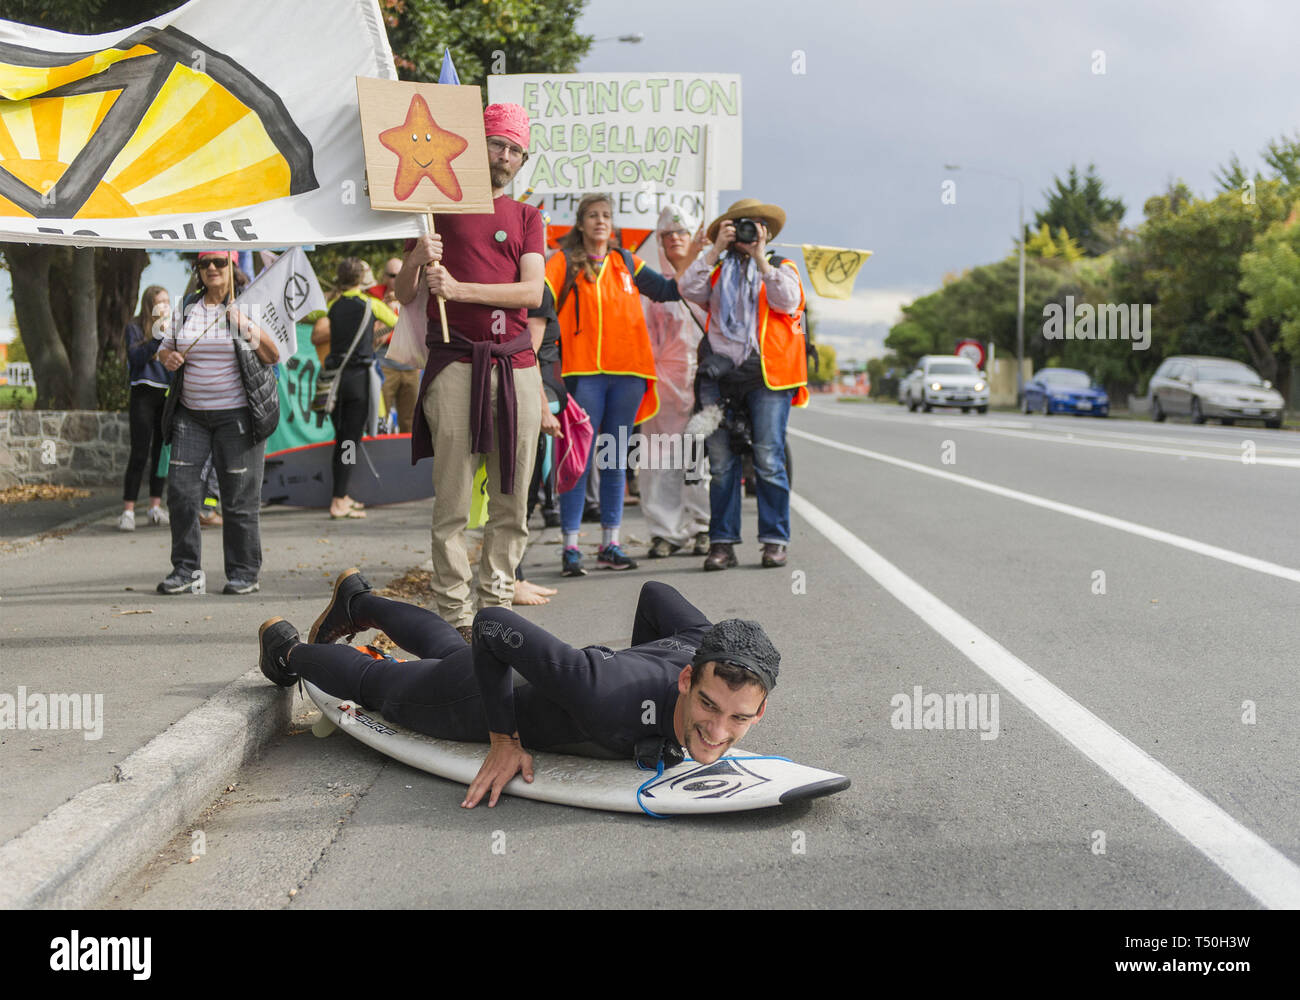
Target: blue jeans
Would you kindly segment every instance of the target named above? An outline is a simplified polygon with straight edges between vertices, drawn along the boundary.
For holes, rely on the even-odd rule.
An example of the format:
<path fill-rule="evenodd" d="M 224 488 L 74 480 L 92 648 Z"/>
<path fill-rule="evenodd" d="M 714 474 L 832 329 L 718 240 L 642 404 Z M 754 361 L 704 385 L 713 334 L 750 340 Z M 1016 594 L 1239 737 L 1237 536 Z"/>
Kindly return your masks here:
<path fill-rule="evenodd" d="M 623 441 L 630 441 L 636 414 L 646 389 L 646 380 L 640 376 L 599 374 L 575 376 L 571 395 L 589 416 L 596 435 L 582 476 L 572 489 L 560 496 L 562 530 L 567 533 L 579 532 L 584 507 L 587 482 L 594 461 L 600 453 L 610 454 L 612 447 L 618 459 L 615 468 L 600 468 L 599 487 L 602 528 L 621 526 L 626 478 L 625 456 L 619 447 Z M 609 436 L 603 448 L 602 437 Z"/>
<path fill-rule="evenodd" d="M 174 416 L 172 449 L 168 480 L 168 502 L 171 520 L 173 574 L 191 578 L 194 571 L 200 569 L 201 537 L 198 518 L 204 499 L 203 466 L 210 453 L 220 488 L 223 524 L 223 543 L 227 581 L 258 581 L 262 560 L 260 541 L 260 507 L 265 446 L 264 442 L 253 443 L 249 409 L 194 411 L 178 405 Z"/>
<path fill-rule="evenodd" d="M 785 464 L 786 432 L 793 390 L 770 390 L 764 387 L 752 390 L 744 396 L 751 422 L 754 449 L 753 462 L 757 482 L 758 538 L 759 543 L 789 544 L 789 481 Z M 726 427 L 721 427 L 705 440 L 710 463 L 710 541 L 716 543 L 739 543 L 741 539 L 741 494 L 742 460 L 733 452 Z M 701 407 L 719 403 L 720 393 L 716 382 L 701 378 L 699 392 Z"/>

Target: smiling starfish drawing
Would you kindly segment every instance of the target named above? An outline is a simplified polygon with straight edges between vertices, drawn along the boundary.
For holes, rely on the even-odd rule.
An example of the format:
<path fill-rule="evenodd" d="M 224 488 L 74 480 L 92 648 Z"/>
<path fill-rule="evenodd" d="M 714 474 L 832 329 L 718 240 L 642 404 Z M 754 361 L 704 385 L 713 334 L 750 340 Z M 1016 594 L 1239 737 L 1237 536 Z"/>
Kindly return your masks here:
<path fill-rule="evenodd" d="M 379 138 L 382 145 L 398 155 L 399 163 L 394 183 L 394 196 L 399 200 L 407 200 L 423 178 L 427 176 L 442 193 L 453 201 L 461 201 L 463 191 L 450 163 L 468 147 L 468 141 L 456 134 L 440 128 L 434 120 L 423 97 L 417 94 L 411 101 L 405 121 L 400 125 L 381 132 Z"/>

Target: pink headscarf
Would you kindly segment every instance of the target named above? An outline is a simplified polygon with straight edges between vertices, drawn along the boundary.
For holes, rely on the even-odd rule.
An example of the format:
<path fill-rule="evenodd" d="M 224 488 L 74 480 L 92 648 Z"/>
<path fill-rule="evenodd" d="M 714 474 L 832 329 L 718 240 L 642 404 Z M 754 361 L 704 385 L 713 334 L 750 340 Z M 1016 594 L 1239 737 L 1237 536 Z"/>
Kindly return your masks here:
<path fill-rule="evenodd" d="M 484 112 L 485 137 L 499 136 L 509 139 L 528 151 L 530 130 L 528 114 L 522 106 L 516 104 L 498 103 L 489 105 Z"/>

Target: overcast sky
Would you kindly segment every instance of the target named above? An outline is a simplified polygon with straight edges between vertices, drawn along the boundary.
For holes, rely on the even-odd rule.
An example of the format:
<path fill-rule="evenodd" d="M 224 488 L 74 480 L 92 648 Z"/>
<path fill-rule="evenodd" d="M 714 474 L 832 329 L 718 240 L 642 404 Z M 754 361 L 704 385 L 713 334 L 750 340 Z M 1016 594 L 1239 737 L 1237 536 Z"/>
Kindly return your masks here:
<path fill-rule="evenodd" d="M 901 303 L 938 287 L 944 274 L 998 259 L 1012 250 L 1018 201 L 1016 183 L 980 173 L 944 171 L 945 162 L 1016 176 L 1023 180 L 1027 221 L 1044 205 L 1043 191 L 1073 164 L 1095 163 L 1110 196 L 1123 198 L 1130 227 L 1142 221 L 1142 203 L 1178 177 L 1203 196 L 1214 192 L 1213 171 L 1235 151 L 1250 170 L 1262 165 L 1257 152 L 1269 140 L 1300 125 L 1300 72 L 1295 51 L 1300 5 L 1262 0 L 1241 3 L 1092 0 L 1086 3 L 996 2 L 849 2 L 845 0 L 663 0 L 637 8 L 614 0 L 592 0 L 579 27 L 598 38 L 632 32 L 645 34 L 641 44 L 596 44 L 581 70 L 734 71 L 744 78 L 744 192 L 723 192 L 723 206 L 742 196 L 777 202 L 789 213 L 783 240 L 872 249 L 851 304 L 814 300 L 840 336 L 883 338 Z M 955 178 L 957 204 L 941 203 L 942 183 Z M 806 75 L 792 74 L 795 49 L 806 53 Z"/>
<path fill-rule="evenodd" d="M 903 302 L 937 288 L 943 276 L 1009 254 L 1016 227 L 1017 185 L 971 168 L 1018 176 L 1024 184 L 1026 218 L 1031 220 L 1054 176 L 1094 161 L 1110 195 L 1125 200 L 1128 226 L 1141 222 L 1143 201 L 1180 177 L 1202 196 L 1214 190 L 1212 172 L 1235 152 L 1251 170 L 1265 141 L 1300 126 L 1295 48 L 1300 12 L 1294 3 L 1253 0 L 1231 3 L 1106 0 L 1067 4 L 1006 0 L 976 3 L 753 0 L 662 0 L 641 6 L 614 0 L 592 0 L 577 27 L 599 39 L 639 31 L 642 43 L 598 42 L 579 68 L 583 71 L 710 71 L 742 74 L 745 188 L 721 193 L 723 206 L 742 196 L 779 203 L 789 214 L 782 240 L 871 249 L 850 303 L 816 299 L 826 339 L 857 357 L 883 353 L 879 345 Z M 942 183 L 956 179 L 957 204 L 941 203 Z M 807 72 L 792 73 L 799 50 Z M 953 174 L 942 165 L 956 162 L 968 169 Z M 12 311 L 5 294 L 1 321 Z"/>

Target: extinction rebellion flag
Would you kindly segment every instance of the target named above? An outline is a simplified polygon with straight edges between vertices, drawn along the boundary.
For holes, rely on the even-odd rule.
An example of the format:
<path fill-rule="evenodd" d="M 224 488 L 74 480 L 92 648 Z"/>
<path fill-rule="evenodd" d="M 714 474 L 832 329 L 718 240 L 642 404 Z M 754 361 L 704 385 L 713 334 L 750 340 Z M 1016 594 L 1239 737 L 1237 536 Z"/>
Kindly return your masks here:
<path fill-rule="evenodd" d="M 310 3 L 256 0 L 195 0 L 139 26 L 96 36 L 75 36 L 0 20 L 0 240 L 193 250 L 227 239 L 250 247 L 393 239 L 420 234 L 416 216 L 372 211 L 366 193 L 355 76 L 397 79 L 377 0 L 314 0 Z"/>

